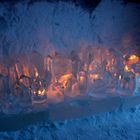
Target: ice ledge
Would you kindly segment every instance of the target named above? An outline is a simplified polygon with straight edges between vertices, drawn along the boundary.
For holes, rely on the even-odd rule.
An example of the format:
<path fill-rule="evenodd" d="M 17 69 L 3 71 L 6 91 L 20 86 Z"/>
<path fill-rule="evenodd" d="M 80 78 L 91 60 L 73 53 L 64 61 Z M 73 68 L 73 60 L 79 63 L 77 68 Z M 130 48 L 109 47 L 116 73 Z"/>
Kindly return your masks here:
<path fill-rule="evenodd" d="M 92 97 L 85 97 L 84 99 L 80 99 L 73 101 L 70 102 L 57 104 L 57 105 L 50 108 L 49 107 L 50 120 L 53 121 L 62 121 L 68 119 L 75 119 L 75 118 L 91 116 L 96 114 L 104 112 L 108 112 L 112 111 L 116 109 L 123 110 L 129 109 L 136 106 L 140 104 L 140 98 L 139 96 L 131 97 L 121 97 L 117 96 L 119 97 L 112 97 L 100 99 L 96 99 Z"/>
<path fill-rule="evenodd" d="M 81 118 L 89 116 L 93 116 L 93 115 L 106 112 L 110 112 L 117 109 L 120 110 L 124 110 L 129 109 L 136 106 L 140 104 L 140 98 L 139 96 L 135 97 L 121 97 L 117 96 L 119 97 L 112 97 L 99 99 L 91 97 L 88 97 L 80 98 L 65 102 L 53 105 L 51 107 L 44 109 L 40 111 L 37 109 L 29 113 L 26 113 L 14 115 L 6 115 L 0 116 L 0 131 L 11 131 L 20 129 L 29 126 L 27 125 L 36 124 L 37 122 L 48 121 L 46 122 L 51 122 L 62 121 L 72 119 Z"/>

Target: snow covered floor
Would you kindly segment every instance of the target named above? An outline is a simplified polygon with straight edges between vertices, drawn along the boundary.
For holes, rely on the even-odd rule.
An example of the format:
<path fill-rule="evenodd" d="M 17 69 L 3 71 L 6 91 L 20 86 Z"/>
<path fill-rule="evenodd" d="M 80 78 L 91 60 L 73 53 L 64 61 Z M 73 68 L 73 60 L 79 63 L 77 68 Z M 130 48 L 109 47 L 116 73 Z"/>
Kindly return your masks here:
<path fill-rule="evenodd" d="M 31 139 L 40 140 L 88 140 L 92 139 L 96 140 L 100 139 L 101 140 L 121 140 L 125 139 L 130 140 L 139 140 L 140 138 L 140 105 L 139 107 L 124 111 L 117 110 L 109 113 L 105 113 L 91 117 L 81 119 L 73 120 L 57 123 L 51 124 L 44 122 L 23 129 L 18 131 L 12 132 L 1 132 L 0 135 L 0 140 L 33 140 Z"/>

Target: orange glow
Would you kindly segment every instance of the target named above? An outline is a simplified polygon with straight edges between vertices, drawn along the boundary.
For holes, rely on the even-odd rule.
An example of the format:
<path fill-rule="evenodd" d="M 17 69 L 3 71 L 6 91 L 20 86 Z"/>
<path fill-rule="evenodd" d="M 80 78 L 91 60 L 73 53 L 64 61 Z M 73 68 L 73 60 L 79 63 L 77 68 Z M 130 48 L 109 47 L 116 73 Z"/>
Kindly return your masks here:
<path fill-rule="evenodd" d="M 41 93 L 41 90 L 38 90 L 38 94 L 41 95 L 42 91 Z"/>
<path fill-rule="evenodd" d="M 23 96 L 15 96 L 19 94 L 28 94 L 32 98 L 36 100 L 42 100 L 45 96 L 49 99 L 57 99 L 62 101 L 66 97 L 74 97 L 81 94 L 86 93 L 98 92 L 97 88 L 103 84 L 107 79 L 109 82 L 109 84 L 115 79 L 121 87 L 125 88 L 129 86 L 129 83 L 125 83 L 125 77 L 135 77 L 135 75 L 140 73 L 139 67 L 140 58 L 138 54 L 136 55 L 134 54 L 130 55 L 129 52 L 124 55 L 122 53 L 124 52 L 120 49 L 118 50 L 110 47 L 106 50 L 98 48 L 93 47 L 93 49 L 86 51 L 86 49 L 81 52 L 78 50 L 67 54 L 63 53 L 62 55 L 55 51 L 53 55 L 46 53 L 47 56 L 45 56 L 45 52 L 43 55 L 36 51 L 28 55 L 24 54 L 10 57 L 5 59 L 5 57 L 0 60 L 0 92 L 3 94 L 6 90 L 4 89 L 7 83 L 9 87 L 11 92 L 12 93 L 16 92 L 14 96 L 19 98 Z M 111 91 L 117 87 L 112 83 L 111 86 L 107 87 Z M 38 98 L 33 98 L 37 96 Z"/>
<path fill-rule="evenodd" d="M 99 79 L 100 75 L 98 74 L 91 74 L 89 75 L 90 79 L 94 79 L 95 80 Z"/>
<path fill-rule="evenodd" d="M 22 67 L 24 75 L 29 76 L 30 76 L 28 67 L 27 66 L 23 64 Z"/>
<path fill-rule="evenodd" d="M 124 70 L 124 71 L 129 72 L 130 70 L 129 66 L 125 65 Z"/>
<path fill-rule="evenodd" d="M 38 95 L 43 96 L 45 95 L 45 89 L 41 90 L 38 90 Z"/>
<path fill-rule="evenodd" d="M 135 55 L 131 55 L 129 58 L 129 60 L 138 60 L 139 58 Z"/>
<path fill-rule="evenodd" d="M 79 84 L 84 84 L 86 81 L 86 73 L 84 71 L 80 71 L 78 74 L 78 78 L 77 76 L 79 82 L 81 83 Z"/>
<path fill-rule="evenodd" d="M 137 63 L 139 61 L 139 57 L 135 55 L 131 55 L 128 59 L 129 60 L 125 61 L 125 65 L 124 70 L 126 72 L 131 72 L 129 71 L 134 72 L 134 69 L 131 68 L 130 65 L 133 64 Z"/>
<path fill-rule="evenodd" d="M 131 68 L 127 65 L 125 65 L 124 70 L 126 72 L 130 72 L 130 71 L 134 73 L 135 73 L 133 68 Z"/>
<path fill-rule="evenodd" d="M 86 79 L 82 76 L 81 77 L 80 75 L 79 80 L 82 84 L 85 80 Z"/>
<path fill-rule="evenodd" d="M 35 77 L 38 77 L 39 75 L 37 68 L 34 68 L 35 73 Z"/>
<path fill-rule="evenodd" d="M 67 81 L 72 77 L 72 74 L 70 73 L 68 74 L 62 75 L 59 80 L 59 82 L 64 86 L 62 87 L 66 88 Z"/>
<path fill-rule="evenodd" d="M 139 61 L 139 57 L 135 55 L 131 55 L 128 59 L 127 63 L 128 65 L 136 63 Z"/>
<path fill-rule="evenodd" d="M 17 76 L 20 77 L 20 74 L 19 69 L 17 64 L 15 64 L 15 68 Z"/>

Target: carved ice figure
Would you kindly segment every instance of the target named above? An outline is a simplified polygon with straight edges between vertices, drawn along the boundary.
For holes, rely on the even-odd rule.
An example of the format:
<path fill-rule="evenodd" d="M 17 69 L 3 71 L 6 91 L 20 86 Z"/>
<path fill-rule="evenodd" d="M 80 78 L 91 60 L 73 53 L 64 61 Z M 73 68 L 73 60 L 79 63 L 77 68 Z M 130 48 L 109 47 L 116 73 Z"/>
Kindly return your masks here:
<path fill-rule="evenodd" d="M 62 76 L 64 75 L 72 72 L 72 69 L 71 60 L 67 59 L 69 58 L 64 58 L 58 54 L 56 54 L 55 58 L 53 60 L 53 69 L 55 77 L 57 80 Z"/>
<path fill-rule="evenodd" d="M 80 71 L 77 75 L 78 82 L 79 86 L 80 93 L 85 93 L 87 89 L 87 73 L 84 71 Z"/>
<path fill-rule="evenodd" d="M 137 62 L 135 66 L 135 70 L 134 68 L 135 72 L 135 84 L 134 95 L 138 96 L 139 94 L 140 96 L 140 62 Z"/>
<path fill-rule="evenodd" d="M 51 56 L 49 55 L 45 57 L 44 58 L 44 70 L 47 71 L 51 72 L 52 70 L 52 62 L 53 60 Z"/>
<path fill-rule="evenodd" d="M 94 55 L 93 52 L 93 48 L 90 46 L 86 46 L 88 47 L 81 47 L 78 54 L 79 56 L 79 58 L 81 62 L 81 69 L 85 71 L 87 71 L 89 67 L 89 65 L 93 59 Z"/>
<path fill-rule="evenodd" d="M 71 53 L 71 57 L 72 67 L 72 74 L 76 77 L 77 77 L 77 73 L 80 71 L 81 67 L 81 61 L 76 51 L 73 50 Z"/>
<path fill-rule="evenodd" d="M 52 83 L 47 90 L 47 94 L 48 102 L 55 103 L 61 102 L 64 101 L 64 90 L 62 86 L 63 85 L 57 82 L 56 83 Z"/>
<path fill-rule="evenodd" d="M 48 55 L 49 56 L 44 57 L 44 79 L 46 83 L 46 90 L 48 88 L 51 83 L 52 77 L 52 57 Z"/>
<path fill-rule="evenodd" d="M 47 98 L 47 94 L 46 91 L 48 84 L 47 86 L 46 80 L 42 79 L 37 75 L 35 76 L 37 77 L 32 78 L 31 83 L 30 90 L 31 92 L 32 104 L 37 103 L 42 103 L 46 102 Z"/>
<path fill-rule="evenodd" d="M 30 61 L 29 59 L 30 63 L 30 71 L 32 74 L 32 76 L 36 76 L 34 75 L 35 73 L 34 74 L 35 69 L 37 69 L 39 77 L 44 77 L 44 61 L 43 56 L 39 53 L 35 51 L 31 53 L 30 56 Z"/>
<path fill-rule="evenodd" d="M 119 91 L 123 92 L 120 94 L 127 94 L 132 95 L 135 87 L 135 77 L 134 73 L 130 72 L 124 72 L 119 78 L 119 80 L 118 85 L 119 83 L 118 87 L 118 91 Z"/>
<path fill-rule="evenodd" d="M 135 86 L 134 95 L 140 95 L 140 73 L 138 74 L 136 74 L 135 79 L 136 85 Z"/>

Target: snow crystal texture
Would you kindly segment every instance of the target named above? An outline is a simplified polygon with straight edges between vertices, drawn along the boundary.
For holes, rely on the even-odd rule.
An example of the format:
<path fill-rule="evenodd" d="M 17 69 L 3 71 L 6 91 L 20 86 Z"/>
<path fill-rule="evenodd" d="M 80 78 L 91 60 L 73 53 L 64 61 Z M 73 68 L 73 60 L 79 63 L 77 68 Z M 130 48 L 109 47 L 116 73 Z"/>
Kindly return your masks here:
<path fill-rule="evenodd" d="M 93 12 L 91 15 L 86 11 L 83 10 L 79 7 L 77 7 L 73 4 L 62 2 L 53 3 L 41 2 L 36 2 L 31 5 L 26 4 L 21 2 L 16 4 L 15 6 L 11 6 L 7 4 L 0 4 L 0 55 L 8 55 L 16 53 L 25 52 L 36 50 L 43 54 L 48 54 L 53 47 L 58 51 L 64 50 L 64 52 L 68 52 L 68 48 L 70 50 L 79 46 L 89 45 L 114 47 L 121 46 L 134 46 L 139 45 L 140 36 L 139 31 L 140 27 L 140 21 L 138 17 L 140 17 L 140 6 L 135 4 L 128 4 L 124 6 L 121 1 L 102 0 L 102 1 Z"/>
<path fill-rule="evenodd" d="M 74 139 L 81 140 L 86 140 L 90 139 L 99 140 L 125 140 L 123 139 L 132 140 L 139 140 L 140 138 L 140 111 L 140 107 L 139 107 L 129 110 L 121 112 L 120 110 L 108 113 L 106 113 L 102 114 L 91 117 L 78 119 L 76 120 L 72 120 L 63 122 L 51 123 L 42 122 L 36 125 L 30 126 L 27 128 L 22 129 L 14 132 L 0 132 L 0 140 L 76 140 Z"/>

